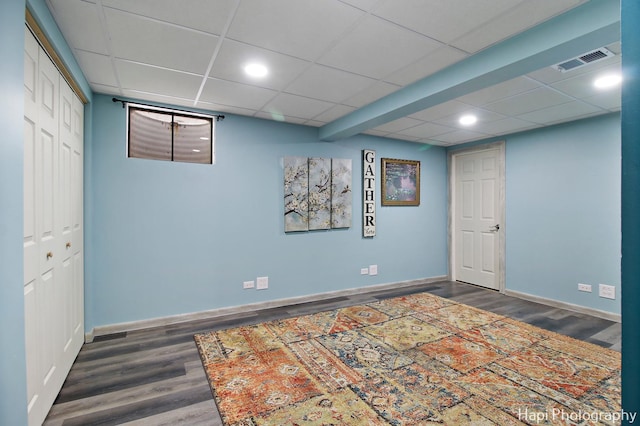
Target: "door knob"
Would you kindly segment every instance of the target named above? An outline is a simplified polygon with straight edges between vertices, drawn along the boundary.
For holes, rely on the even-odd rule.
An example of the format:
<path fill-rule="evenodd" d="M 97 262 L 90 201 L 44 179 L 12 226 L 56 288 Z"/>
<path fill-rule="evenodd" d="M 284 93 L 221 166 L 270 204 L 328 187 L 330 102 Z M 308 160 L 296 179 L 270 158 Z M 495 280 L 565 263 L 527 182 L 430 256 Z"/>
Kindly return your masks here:
<path fill-rule="evenodd" d="M 66 247 L 67 249 L 71 247 L 71 242 L 67 242 L 66 245 Z"/>
<path fill-rule="evenodd" d="M 48 253 L 47 251 L 46 258 L 47 260 L 51 259 L 53 256 L 53 254 L 50 250 Z"/>
<path fill-rule="evenodd" d="M 496 231 L 498 231 L 500 229 L 500 225 L 498 224 L 497 224 L 493 226 L 491 230 Z"/>

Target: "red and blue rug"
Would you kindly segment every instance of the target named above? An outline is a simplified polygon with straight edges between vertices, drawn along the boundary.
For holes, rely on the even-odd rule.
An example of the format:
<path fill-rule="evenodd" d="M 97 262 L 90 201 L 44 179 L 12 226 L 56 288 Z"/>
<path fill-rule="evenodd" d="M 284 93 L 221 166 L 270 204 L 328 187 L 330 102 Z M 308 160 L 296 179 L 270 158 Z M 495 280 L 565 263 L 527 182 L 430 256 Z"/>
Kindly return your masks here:
<path fill-rule="evenodd" d="M 422 293 L 305 316 L 194 335 L 224 425 L 438 425 L 620 424 L 620 353 L 554 333 L 492 313 L 426 293 Z"/>

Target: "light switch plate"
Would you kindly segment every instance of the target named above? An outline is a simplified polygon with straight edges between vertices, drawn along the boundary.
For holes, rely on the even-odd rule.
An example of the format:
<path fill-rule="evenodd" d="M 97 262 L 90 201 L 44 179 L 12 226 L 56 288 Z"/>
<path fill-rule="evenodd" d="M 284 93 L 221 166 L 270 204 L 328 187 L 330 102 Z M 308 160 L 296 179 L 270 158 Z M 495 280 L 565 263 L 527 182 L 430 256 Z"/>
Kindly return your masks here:
<path fill-rule="evenodd" d="M 257 277 L 256 284 L 256 289 L 258 290 L 267 289 L 268 287 L 268 277 Z"/>
<path fill-rule="evenodd" d="M 246 281 L 244 282 L 243 283 L 243 288 L 246 289 L 254 288 L 255 284 L 254 281 Z"/>
<path fill-rule="evenodd" d="M 615 293 L 615 286 L 608 285 L 604 284 L 599 284 L 599 296 L 603 298 L 611 299 L 615 299 L 616 298 Z"/>
<path fill-rule="evenodd" d="M 370 265 L 369 268 L 369 275 L 377 275 L 378 273 L 378 265 Z"/>

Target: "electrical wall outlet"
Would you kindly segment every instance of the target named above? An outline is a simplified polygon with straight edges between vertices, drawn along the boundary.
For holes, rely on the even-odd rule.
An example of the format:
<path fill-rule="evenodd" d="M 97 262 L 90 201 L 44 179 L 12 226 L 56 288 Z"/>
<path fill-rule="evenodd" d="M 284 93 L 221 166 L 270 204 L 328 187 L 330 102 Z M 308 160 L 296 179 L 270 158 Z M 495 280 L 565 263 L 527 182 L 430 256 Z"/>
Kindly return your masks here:
<path fill-rule="evenodd" d="M 608 285 L 604 284 L 599 284 L 599 296 L 603 298 L 614 299 L 616 298 L 615 293 L 615 286 Z"/>
<path fill-rule="evenodd" d="M 584 292 L 592 292 L 592 286 L 588 284 L 578 283 L 578 290 Z"/>
<path fill-rule="evenodd" d="M 369 275 L 377 275 L 378 273 L 378 265 L 370 265 L 369 268 Z"/>
<path fill-rule="evenodd" d="M 243 284 L 243 288 L 245 289 L 249 289 L 254 288 L 255 284 L 254 281 L 244 281 Z"/>
<path fill-rule="evenodd" d="M 257 277 L 256 284 L 256 289 L 258 290 L 267 289 L 268 287 L 268 277 L 264 276 L 266 277 Z"/>
<path fill-rule="evenodd" d="M 368 275 L 369 273 L 369 269 L 367 268 L 361 268 L 360 270 L 360 274 L 363 275 Z"/>

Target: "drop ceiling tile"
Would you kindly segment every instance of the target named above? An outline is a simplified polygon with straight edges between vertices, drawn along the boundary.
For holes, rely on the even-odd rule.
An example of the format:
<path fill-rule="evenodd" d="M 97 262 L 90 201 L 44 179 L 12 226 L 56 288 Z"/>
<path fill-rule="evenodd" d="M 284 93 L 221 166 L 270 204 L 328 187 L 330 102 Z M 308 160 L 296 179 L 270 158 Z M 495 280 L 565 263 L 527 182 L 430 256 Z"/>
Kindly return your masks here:
<path fill-rule="evenodd" d="M 196 108 L 202 109 L 214 112 L 222 113 L 226 113 L 247 116 L 253 116 L 258 111 L 245 108 L 240 108 L 227 105 L 223 105 L 214 103 L 200 101 L 196 103 Z"/>
<path fill-rule="evenodd" d="M 397 1 L 388 1 L 375 8 L 373 13 L 376 15 L 444 43 L 448 43 L 472 30 L 483 23 L 513 7 L 514 0 L 404 0 L 401 7 Z"/>
<path fill-rule="evenodd" d="M 386 83 L 382 81 L 378 81 L 359 93 L 341 102 L 346 105 L 358 108 L 375 101 L 399 89 L 400 87 L 392 84 Z"/>
<path fill-rule="evenodd" d="M 261 111 L 254 115 L 259 118 L 275 121 L 284 122 L 292 124 L 304 124 L 308 122 L 308 120 L 301 118 L 289 116 L 285 116 L 280 114 Z"/>
<path fill-rule="evenodd" d="M 102 25 L 100 21 L 98 7 L 94 4 L 79 0 L 51 0 L 52 12 L 68 44 L 75 49 L 79 49 L 107 55 L 110 53 L 107 42 L 107 38 L 104 34 Z"/>
<path fill-rule="evenodd" d="M 604 109 L 611 111 L 619 111 L 621 108 L 621 88 L 617 86 L 617 88 L 600 93 L 594 96 L 584 98 L 583 101 L 598 107 Z"/>
<path fill-rule="evenodd" d="M 405 67 L 385 78 L 386 81 L 402 86 L 407 85 L 426 77 L 455 63 L 468 57 L 469 55 L 457 49 L 446 46 L 442 46 L 421 59 Z"/>
<path fill-rule="evenodd" d="M 419 140 L 418 142 L 428 145 L 435 146 L 443 147 L 452 146 L 456 144 L 437 141 L 432 140 L 426 139 L 428 140 Z"/>
<path fill-rule="evenodd" d="M 365 134 L 379 137 L 383 137 L 390 133 L 386 132 L 380 131 L 374 129 L 370 129 L 362 133 Z"/>
<path fill-rule="evenodd" d="M 114 72 L 114 68 L 111 62 L 111 58 L 108 56 L 86 51 L 76 50 L 75 56 L 86 78 L 90 84 L 97 84 L 109 86 L 119 86 Z"/>
<path fill-rule="evenodd" d="M 355 110 L 355 108 L 343 105 L 336 105 L 319 115 L 314 118 L 314 121 L 320 122 L 324 124 L 335 120 Z"/>
<path fill-rule="evenodd" d="M 115 57 L 177 70 L 190 72 L 204 75 L 219 37 L 172 25 L 112 9 L 104 8 L 111 39 L 112 53 Z"/>
<path fill-rule="evenodd" d="M 547 2 L 524 1 L 520 2 L 512 8 L 496 16 L 479 27 L 471 31 L 451 43 L 453 45 L 465 51 L 474 53 L 489 46 L 506 39 L 538 24 L 562 13 L 586 1 L 587 0 L 561 0 L 557 1 Z"/>
<path fill-rule="evenodd" d="M 461 143 L 484 139 L 490 136 L 490 135 L 478 132 L 471 131 L 467 130 L 456 130 L 456 131 L 440 135 L 430 139 L 446 143 Z"/>
<path fill-rule="evenodd" d="M 170 105 L 181 106 L 185 107 L 189 109 L 193 109 L 194 108 L 192 100 L 183 98 L 161 95 L 163 94 L 151 93 L 145 92 L 137 90 L 130 90 L 126 89 L 122 91 L 122 95 L 129 98 L 136 99 L 142 99 L 146 101 L 161 103 Z"/>
<path fill-rule="evenodd" d="M 606 46 L 605 45 L 606 48 L 617 55 L 621 55 L 621 42 L 619 41 Z"/>
<path fill-rule="evenodd" d="M 491 135 L 501 135 L 528 130 L 539 126 L 538 124 L 515 118 L 510 117 L 499 120 L 486 123 L 482 122 L 478 123 L 474 126 L 474 130 L 483 133 Z"/>
<path fill-rule="evenodd" d="M 412 136 L 402 134 L 398 133 L 390 133 L 392 134 L 387 134 L 385 137 L 398 140 L 406 141 L 415 142 L 419 140 L 419 138 Z"/>
<path fill-rule="evenodd" d="M 461 129 L 467 129 L 470 127 L 461 125 L 459 122 L 460 117 L 464 115 L 474 115 L 478 118 L 478 123 L 488 123 L 505 118 L 504 115 L 484 109 L 472 107 L 468 107 L 468 108 L 450 115 L 433 121 L 436 123 L 444 126 Z"/>
<path fill-rule="evenodd" d="M 499 101 L 485 105 L 484 108 L 506 115 L 519 115 L 549 107 L 569 102 L 573 100 L 572 98 L 545 87 L 542 87 L 537 89 Z"/>
<path fill-rule="evenodd" d="M 535 80 L 540 82 L 544 84 L 550 84 L 564 79 L 570 77 L 565 74 L 567 74 L 560 71 L 551 66 L 549 66 L 535 71 L 528 74 L 527 73 L 527 77 Z"/>
<path fill-rule="evenodd" d="M 574 78 L 579 75 L 592 72 L 618 64 L 621 62 L 621 56 L 614 56 L 579 67 L 566 72 L 562 72 L 556 69 L 552 66 L 546 67 L 528 74 L 529 77 L 546 84 L 552 84 L 567 79 Z M 572 58 L 566 58 L 567 60 Z"/>
<path fill-rule="evenodd" d="M 259 110 L 278 93 L 272 90 L 250 85 L 223 80 L 208 78 L 203 88 L 199 101 L 208 102 L 253 110 Z"/>
<path fill-rule="evenodd" d="M 411 128 L 424 123 L 419 120 L 407 117 L 403 117 L 379 126 L 375 127 L 374 130 L 390 133 L 397 133 L 410 128 Z"/>
<path fill-rule="evenodd" d="M 307 126 L 316 127 L 320 127 L 327 123 L 323 121 L 311 120 L 305 120 L 303 124 Z"/>
<path fill-rule="evenodd" d="M 370 11 L 380 0 L 340 0 L 342 1 L 353 6 L 366 11 Z"/>
<path fill-rule="evenodd" d="M 428 122 L 426 123 L 397 132 L 396 134 L 404 135 L 409 137 L 413 137 L 417 139 L 424 139 L 434 137 L 438 135 L 451 132 L 456 129 L 438 124 Z"/>
<path fill-rule="evenodd" d="M 313 119 L 333 106 L 333 104 L 328 102 L 323 101 L 285 93 L 281 93 L 262 109 L 263 111 L 278 116 L 293 117 L 305 119 Z"/>
<path fill-rule="evenodd" d="M 89 85 L 91 86 L 91 88 L 94 93 L 98 93 L 112 95 L 122 96 L 122 93 L 119 87 L 103 85 L 94 83 L 93 83 Z"/>
<path fill-rule="evenodd" d="M 336 69 L 316 64 L 308 69 L 290 85 L 286 88 L 286 92 L 311 98 L 332 102 L 339 103 L 345 99 L 355 95 L 375 83 L 376 80 Z"/>
<path fill-rule="evenodd" d="M 573 118 L 577 119 L 577 118 L 596 113 L 603 112 L 600 108 L 578 101 L 574 101 L 567 103 L 542 109 L 519 115 L 518 118 L 532 122 L 543 124 L 551 124 L 568 120 Z"/>
<path fill-rule="evenodd" d="M 539 82 L 536 81 L 523 76 L 521 76 L 487 88 L 463 96 L 457 99 L 465 103 L 476 106 L 481 106 L 506 98 L 532 90 L 541 86 Z"/>
<path fill-rule="evenodd" d="M 610 74 L 620 74 L 620 64 L 618 63 L 586 73 L 578 74 L 576 76 L 558 82 L 551 85 L 554 88 L 573 97 L 580 98 L 594 96 L 601 93 L 601 89 L 596 88 L 594 85 L 595 80 L 600 77 Z"/>
<path fill-rule="evenodd" d="M 415 61 L 416 58 L 420 58 L 437 49 L 441 44 L 432 40 L 373 16 L 366 16 L 354 30 L 342 38 L 339 43 L 319 59 L 319 63 L 377 79 L 381 79 Z"/>
<path fill-rule="evenodd" d="M 228 37 L 240 41 L 308 60 L 314 60 L 339 38 L 362 16 L 364 12 L 344 3 L 333 1 L 321 1 L 271 0 L 242 0 L 228 33 Z"/>
<path fill-rule="evenodd" d="M 424 121 L 434 121 L 447 116 L 461 113 L 470 109 L 470 105 L 454 100 L 452 100 L 412 114 L 409 117 Z"/>
<path fill-rule="evenodd" d="M 218 35 L 222 33 L 225 25 L 234 9 L 234 3 L 226 0 L 190 0 L 188 5 L 174 0 L 102 0 L 103 6 L 121 10 L 186 27 L 203 31 Z"/>
<path fill-rule="evenodd" d="M 217 56 L 209 76 L 215 78 L 243 83 L 272 89 L 280 91 L 286 87 L 310 65 L 310 63 L 293 57 L 236 41 L 225 39 Z M 261 63 L 268 67 L 269 73 L 266 77 L 257 79 L 247 76 L 242 69 L 245 65 L 254 62 Z"/>
<path fill-rule="evenodd" d="M 115 65 L 119 80 L 123 89 L 136 90 L 149 93 L 160 94 L 179 98 L 194 99 L 197 93 L 203 77 L 187 73 L 149 66 L 122 60 L 115 60 Z"/>

